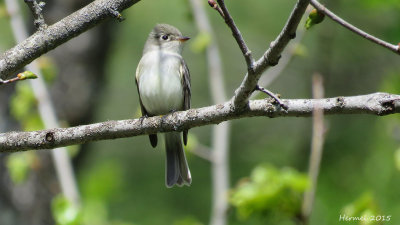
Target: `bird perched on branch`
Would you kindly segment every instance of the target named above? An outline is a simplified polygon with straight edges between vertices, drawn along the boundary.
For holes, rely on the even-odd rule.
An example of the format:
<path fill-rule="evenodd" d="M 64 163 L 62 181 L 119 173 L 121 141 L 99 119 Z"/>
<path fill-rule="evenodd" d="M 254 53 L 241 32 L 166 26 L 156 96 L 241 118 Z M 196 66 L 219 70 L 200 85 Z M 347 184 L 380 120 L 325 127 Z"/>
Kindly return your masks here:
<path fill-rule="evenodd" d="M 176 111 L 190 109 L 190 99 L 191 95 L 190 76 L 188 68 L 181 55 L 183 45 L 189 38 L 182 35 L 178 29 L 168 24 L 158 24 L 151 31 L 145 44 L 142 57 L 137 67 L 136 74 L 136 83 L 138 91 L 142 114 L 144 117 L 160 115 L 164 115 Z M 187 162 L 181 140 L 181 133 L 177 132 L 167 132 L 165 136 L 166 160 L 166 186 L 171 187 L 176 184 L 179 186 L 186 185 L 190 185 L 192 180 L 190 171 Z M 157 147 L 157 133 L 149 135 L 151 146 Z M 183 141 L 186 146 L 187 140 L 188 130 L 183 130 Z"/>

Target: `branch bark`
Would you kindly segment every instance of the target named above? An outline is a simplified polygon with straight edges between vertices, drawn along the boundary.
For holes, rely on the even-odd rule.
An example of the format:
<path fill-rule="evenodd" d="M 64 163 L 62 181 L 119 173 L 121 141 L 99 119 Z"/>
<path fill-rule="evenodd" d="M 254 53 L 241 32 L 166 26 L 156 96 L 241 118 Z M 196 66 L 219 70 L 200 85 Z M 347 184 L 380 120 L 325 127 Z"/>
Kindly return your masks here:
<path fill-rule="evenodd" d="M 221 8 L 222 13 L 221 15 L 230 29 L 231 29 L 233 37 L 234 37 L 238 45 L 241 50 L 246 62 L 248 69 L 249 70 L 253 70 L 254 59 L 251 52 L 246 43 L 233 19 L 225 5 L 224 0 L 217 0 L 218 3 Z"/>
<path fill-rule="evenodd" d="M 277 107 L 268 100 L 255 100 L 249 101 L 249 107 L 241 111 L 237 111 L 231 101 L 211 106 L 172 113 L 163 117 L 158 116 L 142 119 L 133 119 L 127 120 L 109 121 L 67 128 L 57 128 L 38 131 L 26 132 L 10 132 L 0 134 L 0 152 L 12 152 L 33 149 L 49 149 L 64 146 L 87 143 L 93 141 L 112 139 L 136 136 L 160 132 L 181 131 L 185 129 L 212 124 L 216 124 L 226 121 L 245 117 L 266 116 L 271 118 L 278 117 L 310 117 L 315 108 L 321 108 L 326 115 L 335 114 L 368 114 L 381 116 L 396 113 L 400 113 L 400 95 L 384 93 L 372 93 L 374 94 L 346 97 L 339 97 L 320 99 L 281 99 L 288 106 L 288 110 L 283 110 L 279 107 Z"/>
<path fill-rule="evenodd" d="M 27 4 L 31 11 L 33 15 L 34 19 L 34 24 L 37 29 L 42 30 L 46 28 L 47 26 L 47 25 L 42 14 L 42 9 L 44 5 L 44 2 L 38 3 L 37 4 L 36 0 L 25 0 L 26 5 Z"/>
<path fill-rule="evenodd" d="M 121 11 L 131 6 L 140 0 L 96 0 L 85 7 L 77 11 L 54 24 L 35 33 L 31 36 L 11 49 L 3 53 L 0 57 L 0 78 L 5 80 L 18 70 L 43 54 L 51 50 L 84 32 L 99 23 L 110 18 L 115 18 L 119 11 Z"/>
<path fill-rule="evenodd" d="M 281 32 L 278 36 L 275 41 L 272 42 L 270 46 L 264 54 L 254 65 L 253 69 L 248 71 L 245 77 L 240 86 L 236 89 L 235 94 L 232 100 L 236 108 L 243 108 L 248 102 L 249 97 L 253 92 L 256 86 L 261 75 L 269 66 L 273 66 L 277 64 L 285 47 L 286 47 L 290 40 L 295 38 L 296 30 L 300 21 L 302 17 L 305 12 L 310 0 L 298 0 L 293 10 L 290 15 L 288 20 Z"/>

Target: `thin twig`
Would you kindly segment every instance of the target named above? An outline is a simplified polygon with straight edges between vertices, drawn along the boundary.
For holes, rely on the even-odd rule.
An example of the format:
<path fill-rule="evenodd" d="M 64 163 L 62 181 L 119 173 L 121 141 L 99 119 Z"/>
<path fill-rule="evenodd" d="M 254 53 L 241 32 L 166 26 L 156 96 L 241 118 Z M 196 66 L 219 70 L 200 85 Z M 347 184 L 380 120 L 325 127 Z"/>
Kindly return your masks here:
<path fill-rule="evenodd" d="M 315 196 L 317 185 L 317 181 L 320 168 L 320 164 L 322 156 L 324 139 L 325 135 L 325 131 L 323 111 L 320 107 L 316 107 L 313 112 L 313 128 L 311 146 L 311 151 L 309 165 L 309 169 L 308 173 L 310 178 L 311 186 L 310 184 L 310 189 L 305 192 L 303 201 L 302 210 L 302 219 L 305 225 L 308 223 L 312 210 L 314 203 Z M 313 99 L 320 99 L 324 97 L 324 89 L 321 75 L 315 74 L 313 77 Z"/>
<path fill-rule="evenodd" d="M 282 52 L 290 41 L 295 38 L 296 30 L 301 19 L 308 5 L 310 0 L 298 0 L 293 9 L 284 27 L 281 32 L 275 40 L 270 45 L 270 46 L 261 58 L 255 63 L 254 70 L 252 73 L 248 72 L 242 82 L 240 86 L 236 89 L 235 94 L 232 100 L 236 108 L 241 109 L 247 105 L 250 96 L 254 91 L 260 77 L 263 72 L 269 67 L 278 64 Z"/>
<path fill-rule="evenodd" d="M 239 46 L 240 50 L 241 50 L 246 62 L 249 71 L 253 71 L 254 61 L 254 59 L 250 50 L 246 44 L 243 37 L 242 37 L 241 33 L 238 28 L 228 10 L 225 5 L 224 0 L 217 0 L 218 3 L 222 11 L 222 16 L 225 22 L 231 30 L 232 34 L 236 41 Z"/>
<path fill-rule="evenodd" d="M 65 196 L 70 202 L 76 206 L 80 206 L 80 197 L 70 159 L 66 148 L 62 147 L 54 150 L 51 154 L 53 159 L 54 166 L 59 180 L 62 191 Z M 37 62 L 35 61 L 26 66 L 27 70 L 31 71 L 39 75 L 38 79 L 30 80 L 30 84 L 34 94 L 38 102 L 38 108 L 40 116 L 46 128 L 50 128 L 59 127 L 58 120 L 49 94 L 45 83 Z M 27 28 L 26 28 L 17 2 L 13 0 L 6 0 L 6 5 L 11 17 L 11 27 L 17 43 L 24 41 L 28 36 Z"/>
<path fill-rule="evenodd" d="M 288 110 L 283 110 L 267 100 L 251 100 L 246 108 L 240 111 L 236 111 L 231 101 L 202 108 L 192 109 L 185 111 L 181 111 L 166 115 L 162 118 L 158 116 L 141 119 L 134 119 L 114 121 L 109 121 L 67 128 L 57 128 L 38 131 L 26 132 L 10 132 L 0 134 L 0 152 L 9 152 L 22 151 L 32 149 L 49 149 L 64 146 L 87 143 L 93 141 L 105 140 L 143 135 L 154 134 L 160 132 L 181 131 L 185 129 L 213 124 L 218 124 L 225 121 L 247 117 L 251 117 L 260 116 L 273 118 L 278 117 L 311 117 L 313 110 L 317 107 L 322 109 L 326 115 L 337 114 L 366 114 L 382 116 L 396 113 L 400 113 L 400 95 L 384 93 L 372 93 L 374 94 L 346 97 L 340 97 L 320 99 L 280 99 L 288 106 Z"/>
<path fill-rule="evenodd" d="M 25 80 L 28 79 L 35 79 L 38 77 L 32 73 L 34 75 L 31 77 L 27 77 L 23 74 L 25 73 L 19 73 L 16 77 L 8 80 L 1 80 L 0 78 L 0 85 L 14 82 L 19 81 Z"/>
<path fill-rule="evenodd" d="M 385 41 L 382 40 L 364 31 L 354 26 L 338 16 L 332 12 L 323 5 L 321 4 L 316 0 L 311 0 L 310 3 L 312 5 L 319 11 L 326 15 L 334 21 L 351 31 L 360 36 L 375 43 L 384 47 L 398 54 L 400 54 L 399 46 L 398 45 L 394 45 Z"/>
<path fill-rule="evenodd" d="M 33 15 L 34 19 L 34 23 L 35 27 L 39 30 L 44 30 L 46 27 L 47 29 L 47 24 L 45 22 L 42 12 L 42 10 L 45 5 L 45 3 L 43 2 L 37 3 L 36 0 L 24 0 L 30 9 Z"/>
<path fill-rule="evenodd" d="M 225 16 L 218 4 L 214 1 L 216 0 L 208 0 L 208 4 L 218 12 L 222 18 L 225 18 Z"/>
<path fill-rule="evenodd" d="M 268 95 L 276 101 L 283 109 L 287 110 L 288 108 L 288 106 L 282 102 L 278 96 L 277 96 L 272 92 L 264 88 L 259 86 L 260 85 L 256 85 L 256 90 L 260 91 Z"/>

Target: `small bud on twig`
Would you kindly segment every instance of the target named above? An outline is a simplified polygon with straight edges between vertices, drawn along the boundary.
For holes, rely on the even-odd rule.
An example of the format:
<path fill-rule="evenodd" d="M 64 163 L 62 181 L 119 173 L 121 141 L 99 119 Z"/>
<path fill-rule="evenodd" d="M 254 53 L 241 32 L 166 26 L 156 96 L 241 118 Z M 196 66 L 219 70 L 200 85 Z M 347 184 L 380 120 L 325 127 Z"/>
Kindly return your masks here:
<path fill-rule="evenodd" d="M 225 16 L 218 4 L 214 1 L 216 0 L 208 0 L 208 4 L 217 11 L 218 11 L 220 15 L 224 18 L 225 18 Z"/>
<path fill-rule="evenodd" d="M 38 76 L 30 71 L 26 71 L 22 73 L 20 73 L 17 75 L 18 76 L 11 79 L 7 80 L 4 80 L 0 79 L 0 85 L 14 82 L 23 80 L 28 79 L 36 79 L 37 77 Z"/>
<path fill-rule="evenodd" d="M 37 77 L 37 75 L 30 71 L 26 71 L 22 73 L 20 73 L 16 76 L 20 79 L 18 80 L 32 79 L 36 79 Z"/>
<path fill-rule="evenodd" d="M 306 21 L 306 22 L 305 26 L 307 30 L 308 29 L 312 27 L 313 25 L 321 23 L 324 20 L 325 14 L 320 11 L 316 9 L 313 9 L 310 13 Z"/>
<path fill-rule="evenodd" d="M 120 22 L 122 22 L 124 20 L 126 19 L 122 16 L 122 15 L 121 13 L 114 9 L 109 8 L 111 9 L 109 9 L 110 14 Z"/>
<path fill-rule="evenodd" d="M 214 0 L 208 0 L 208 4 L 213 8 L 215 7 L 216 3 Z"/>

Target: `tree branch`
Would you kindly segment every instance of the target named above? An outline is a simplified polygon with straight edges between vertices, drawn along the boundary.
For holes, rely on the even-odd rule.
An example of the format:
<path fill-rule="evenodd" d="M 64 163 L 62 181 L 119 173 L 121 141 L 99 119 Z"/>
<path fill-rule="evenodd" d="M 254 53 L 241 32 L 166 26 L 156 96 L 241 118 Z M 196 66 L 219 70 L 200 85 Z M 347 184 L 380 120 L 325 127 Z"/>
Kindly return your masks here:
<path fill-rule="evenodd" d="M 319 11 L 326 15 L 334 21 L 353 32 L 358 35 L 363 37 L 364 38 L 384 47 L 398 54 L 400 54 L 400 50 L 398 45 L 394 45 L 380 39 L 363 31 L 360 29 L 347 22 L 329 10 L 323 5 L 321 4 L 316 0 L 311 0 L 310 3 L 313 6 Z"/>
<path fill-rule="evenodd" d="M 216 1 L 212 0 L 208 1 L 210 6 L 217 10 L 220 14 L 230 29 L 231 29 L 233 37 L 234 37 L 245 59 L 248 69 L 252 71 L 253 69 L 254 59 L 250 50 L 247 46 L 240 32 L 233 19 L 225 5 L 224 0 L 217 0 L 218 4 L 217 6 L 215 2 Z M 219 4 L 220 8 L 218 6 Z"/>
<path fill-rule="evenodd" d="M 142 119 L 134 119 L 104 122 L 67 128 L 57 128 L 38 131 L 26 132 L 10 132 L 0 134 L 0 152 L 12 152 L 33 149 L 47 149 L 70 145 L 86 143 L 92 141 L 104 140 L 136 136 L 161 132 L 179 131 L 190 128 L 212 124 L 216 124 L 226 121 L 246 117 L 263 116 L 272 117 L 310 117 L 315 108 L 321 108 L 325 114 L 369 114 L 382 116 L 396 113 L 400 113 L 400 95 L 384 93 L 376 93 L 372 94 L 348 97 L 340 97 L 320 99 L 281 99 L 288 106 L 288 110 L 283 110 L 279 107 L 277 107 L 268 100 L 255 100 L 249 101 L 249 106 L 241 111 L 237 111 L 230 101 L 224 103 L 211 106 L 172 113 L 163 117 L 158 116 Z"/>
<path fill-rule="evenodd" d="M 24 0 L 30 9 L 33 15 L 34 19 L 34 23 L 35 27 L 39 30 L 43 30 L 43 29 L 47 28 L 47 24 L 45 22 L 44 18 L 42 14 L 42 8 L 44 7 L 45 3 L 43 2 L 37 3 L 36 0 Z"/>
<path fill-rule="evenodd" d="M 325 136 L 324 114 L 323 110 L 316 108 L 313 113 L 313 125 L 311 145 L 311 151 L 309 165 L 308 174 L 310 182 L 310 188 L 304 193 L 302 207 L 302 219 L 304 224 L 308 224 L 309 218 L 310 218 L 314 203 L 317 185 L 317 181 L 320 168 L 320 164 L 322 156 L 323 151 L 323 147 Z M 315 74 L 313 77 L 313 98 L 318 99 L 323 98 L 324 94 L 323 77 L 319 74 Z"/>
<path fill-rule="evenodd" d="M 235 94 L 232 100 L 235 106 L 235 107 L 242 108 L 247 104 L 250 96 L 254 90 L 261 75 L 269 66 L 273 66 L 277 64 L 281 56 L 282 52 L 289 42 L 290 40 L 295 38 L 296 30 L 301 19 L 310 1 L 311 0 L 298 0 L 286 24 L 278 36 L 275 41 L 273 41 L 268 49 L 260 59 L 255 63 L 253 71 L 248 71 L 245 77 L 240 86 L 236 89 Z"/>
<path fill-rule="evenodd" d="M 12 83 L 18 81 L 20 81 L 28 79 L 36 79 L 37 77 L 38 76 L 30 71 L 26 71 L 22 73 L 20 73 L 15 77 L 8 80 L 1 80 L 0 78 L 0 85 L 5 84 Z"/>
<path fill-rule="evenodd" d="M 51 50 L 91 28 L 97 24 L 109 18 L 115 18 L 116 12 L 121 11 L 131 6 L 140 0 L 96 0 L 85 7 L 66 17 L 53 25 L 46 28 L 35 33 L 31 36 L 11 49 L 3 53 L 0 57 L 0 78 L 4 80 L 6 79 L 18 70 L 43 54 Z"/>

